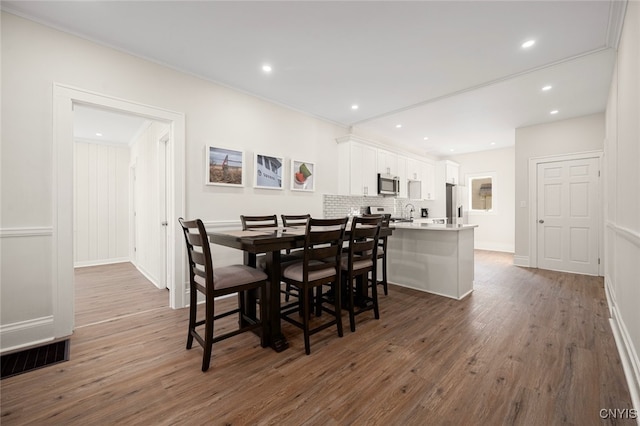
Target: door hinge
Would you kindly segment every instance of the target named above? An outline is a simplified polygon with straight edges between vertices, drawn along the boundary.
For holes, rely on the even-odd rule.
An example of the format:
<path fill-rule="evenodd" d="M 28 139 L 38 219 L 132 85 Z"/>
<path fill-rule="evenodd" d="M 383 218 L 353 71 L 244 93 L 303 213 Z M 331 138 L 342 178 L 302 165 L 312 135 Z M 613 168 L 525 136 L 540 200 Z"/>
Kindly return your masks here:
<path fill-rule="evenodd" d="M 601 171 L 599 169 L 598 173 L 598 177 L 602 176 L 601 175 Z"/>
<path fill-rule="evenodd" d="M 600 265 L 601 261 L 600 262 L 600 258 L 598 258 L 598 265 Z"/>

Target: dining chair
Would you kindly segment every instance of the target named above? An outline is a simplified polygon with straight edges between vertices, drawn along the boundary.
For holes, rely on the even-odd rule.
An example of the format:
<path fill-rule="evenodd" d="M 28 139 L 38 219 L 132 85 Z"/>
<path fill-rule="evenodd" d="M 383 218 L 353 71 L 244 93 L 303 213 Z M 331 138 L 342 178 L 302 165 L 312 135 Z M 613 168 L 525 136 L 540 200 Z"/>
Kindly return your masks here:
<path fill-rule="evenodd" d="M 377 280 L 377 284 L 383 286 L 384 294 L 388 295 L 387 263 L 387 244 L 388 236 L 381 233 L 378 240 L 377 259 L 382 260 L 382 268 L 381 279 Z M 391 214 L 383 214 L 381 224 L 381 231 L 386 228 L 389 228 L 390 224 L 390 220 Z M 362 215 L 365 217 L 375 216 L 373 215 Z"/>
<path fill-rule="evenodd" d="M 304 227 L 311 216 L 310 214 L 298 215 L 288 215 L 282 214 L 281 216 L 283 227 Z M 286 249 L 284 261 L 296 260 L 302 258 L 304 250 L 300 249 Z M 289 302 L 291 294 L 297 298 L 298 292 L 288 282 L 284 291 L 285 297 L 285 301 Z"/>
<path fill-rule="evenodd" d="M 190 298 L 188 333 L 186 349 L 191 349 L 194 338 L 204 349 L 202 368 L 203 373 L 209 369 L 213 344 L 244 332 L 261 328 L 261 346 L 266 348 L 266 303 L 260 302 L 260 318 L 251 318 L 245 314 L 244 296 L 247 291 L 260 291 L 260 298 L 266 294 L 267 276 L 263 271 L 244 265 L 234 265 L 214 268 L 206 231 L 202 221 L 198 219 L 189 221 L 179 218 L 178 220 L 183 229 L 187 250 L 189 266 Z M 237 313 L 239 322 L 238 329 L 214 336 L 214 322 L 220 319 Z M 216 315 L 215 297 L 238 293 L 238 304 L 236 308 Z M 205 314 L 203 319 L 197 321 L 198 293 L 202 293 L 205 298 Z M 204 334 L 198 329 L 204 325 Z"/>
<path fill-rule="evenodd" d="M 297 301 L 281 307 L 281 318 L 286 321 L 303 330 L 306 355 L 310 355 L 310 336 L 335 324 L 339 337 L 343 336 L 341 312 L 340 283 L 340 274 L 341 250 L 348 218 L 339 219 L 319 219 L 309 218 L 306 225 L 304 247 L 302 260 L 292 263 L 285 267 L 282 274 L 282 280 L 298 289 L 299 296 Z M 324 321 L 313 328 L 310 327 L 310 318 L 313 290 L 324 285 L 330 285 L 336 295 L 333 301 L 333 307 L 329 308 L 323 304 L 317 305 L 321 310 L 334 316 L 331 321 Z M 302 316 L 301 322 L 292 316 Z"/>
<path fill-rule="evenodd" d="M 243 231 L 254 229 L 277 227 L 278 226 L 277 215 L 254 216 L 250 216 L 240 215 L 241 222 Z M 255 263 L 258 268 L 262 270 L 266 270 L 266 256 L 263 254 L 255 256 Z"/>
<path fill-rule="evenodd" d="M 240 217 L 242 225 L 242 230 L 271 227 L 278 227 L 277 217 L 276 215 L 256 216 L 249 216 L 241 215 Z"/>
<path fill-rule="evenodd" d="M 346 305 L 349 312 L 350 326 L 351 332 L 355 331 L 355 316 L 372 309 L 375 318 L 379 320 L 379 311 L 377 289 L 377 256 L 379 236 L 382 220 L 382 216 L 376 215 L 367 217 L 354 217 L 352 221 L 347 252 L 343 254 L 341 263 L 342 275 L 346 289 Z M 367 278 L 371 273 L 371 281 Z M 354 286 L 356 279 L 358 284 Z"/>

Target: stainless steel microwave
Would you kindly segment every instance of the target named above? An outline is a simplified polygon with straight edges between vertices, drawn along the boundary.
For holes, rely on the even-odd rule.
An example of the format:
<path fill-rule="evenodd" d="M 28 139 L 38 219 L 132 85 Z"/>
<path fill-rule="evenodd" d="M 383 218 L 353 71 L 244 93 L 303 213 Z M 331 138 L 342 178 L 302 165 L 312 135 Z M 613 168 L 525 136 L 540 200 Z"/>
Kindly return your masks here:
<path fill-rule="evenodd" d="M 400 182 L 399 177 L 385 174 L 378 174 L 378 194 L 383 195 L 398 195 L 400 191 Z"/>

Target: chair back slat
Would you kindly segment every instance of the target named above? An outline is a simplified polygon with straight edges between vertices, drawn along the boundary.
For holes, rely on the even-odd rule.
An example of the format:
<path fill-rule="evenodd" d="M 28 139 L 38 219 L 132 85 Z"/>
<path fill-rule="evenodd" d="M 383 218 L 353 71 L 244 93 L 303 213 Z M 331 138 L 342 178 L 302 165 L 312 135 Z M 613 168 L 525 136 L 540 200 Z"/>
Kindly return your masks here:
<path fill-rule="evenodd" d="M 245 230 L 259 228 L 274 227 L 278 227 L 277 217 L 276 215 L 258 216 L 249 216 L 241 215 L 240 217 L 242 225 L 242 229 Z"/>
<path fill-rule="evenodd" d="M 288 215 L 282 214 L 281 216 L 283 225 L 284 227 L 305 226 L 309 218 L 311 217 L 310 214 L 298 215 Z"/>
<path fill-rule="evenodd" d="M 178 221 L 182 227 L 186 242 L 190 276 L 190 282 L 192 282 L 195 275 L 204 278 L 207 285 L 207 291 L 213 292 L 213 267 L 210 248 L 207 237 L 206 230 L 202 221 L 199 219 L 191 221 L 186 221 L 179 217 Z M 191 291 L 195 291 L 193 288 Z"/>
<path fill-rule="evenodd" d="M 348 257 L 350 265 L 351 266 L 354 260 L 359 260 L 376 259 L 381 224 L 383 217 L 378 215 L 362 217 L 355 217 L 352 222 L 351 232 L 350 230 Z"/>
<path fill-rule="evenodd" d="M 309 218 L 307 222 L 305 238 L 303 265 L 303 275 L 307 280 L 309 272 L 316 270 L 322 269 L 332 266 L 336 268 L 336 274 L 339 274 L 341 251 L 346 229 L 348 217 L 337 219 L 319 219 Z M 322 261 L 317 264 L 312 261 Z"/>

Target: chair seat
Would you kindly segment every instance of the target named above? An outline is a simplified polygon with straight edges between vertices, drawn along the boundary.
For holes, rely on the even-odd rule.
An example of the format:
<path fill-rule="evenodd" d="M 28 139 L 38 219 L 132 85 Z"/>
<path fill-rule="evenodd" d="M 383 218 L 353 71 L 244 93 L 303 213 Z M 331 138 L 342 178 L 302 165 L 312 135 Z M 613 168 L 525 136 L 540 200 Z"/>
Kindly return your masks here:
<path fill-rule="evenodd" d="M 302 282 L 303 280 L 303 262 L 296 262 L 286 267 L 286 268 L 283 272 L 283 276 L 289 279 Z M 335 268 L 332 266 L 321 269 L 310 271 L 309 276 L 309 281 L 313 281 L 329 277 L 335 275 Z M 313 266 L 321 265 L 324 263 L 320 261 L 312 261 L 308 265 Z"/>
<path fill-rule="evenodd" d="M 354 271 L 371 267 L 373 264 L 372 260 L 370 258 L 362 260 L 354 260 L 353 265 L 353 269 Z M 344 272 L 349 270 L 348 254 L 342 254 L 341 268 Z"/>
<path fill-rule="evenodd" d="M 245 285 L 253 282 L 267 279 L 267 275 L 262 271 L 258 269 L 243 265 L 230 265 L 232 266 L 218 267 L 213 269 L 214 279 L 214 289 L 219 290 L 232 287 Z M 205 278 L 196 275 L 194 278 L 197 283 L 205 287 Z"/>

